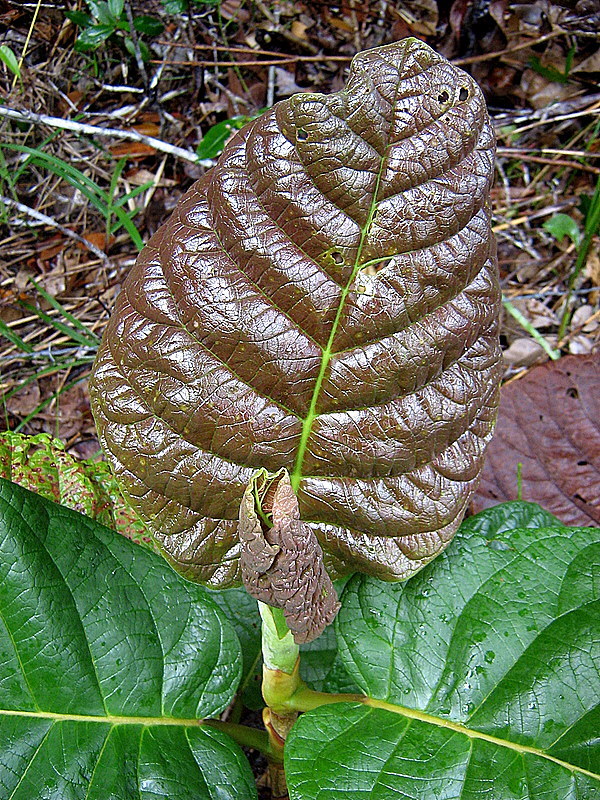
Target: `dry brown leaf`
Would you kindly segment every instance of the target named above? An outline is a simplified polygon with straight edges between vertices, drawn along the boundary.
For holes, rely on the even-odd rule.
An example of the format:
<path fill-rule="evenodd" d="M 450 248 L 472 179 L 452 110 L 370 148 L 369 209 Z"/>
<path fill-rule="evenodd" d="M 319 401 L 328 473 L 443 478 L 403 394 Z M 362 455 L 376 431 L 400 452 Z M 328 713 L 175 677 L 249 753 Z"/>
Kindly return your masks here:
<path fill-rule="evenodd" d="M 518 367 L 531 366 L 542 361 L 548 357 L 541 345 L 536 342 L 532 339 L 527 337 L 521 337 L 514 340 L 508 348 L 503 352 L 502 356 L 505 363 L 511 366 Z"/>
<path fill-rule="evenodd" d="M 156 152 L 155 148 L 142 142 L 125 142 L 112 146 L 109 150 L 112 155 L 117 158 L 121 158 L 125 157 L 130 158 L 144 158 L 150 155 L 154 155 Z"/>
<path fill-rule="evenodd" d="M 104 251 L 107 251 L 110 246 L 114 243 L 116 237 L 112 236 L 107 237 L 105 232 L 97 232 L 92 231 L 84 234 L 83 238 L 91 244 Z M 84 246 L 82 243 L 81 245 L 82 249 Z"/>
<path fill-rule="evenodd" d="M 159 125 L 154 122 L 149 122 L 147 121 L 133 126 L 133 130 L 134 130 L 140 134 L 154 137 L 158 136 L 160 130 Z"/>
<path fill-rule="evenodd" d="M 502 391 L 496 434 L 490 446 L 480 485 L 472 503 L 473 510 L 478 511 L 500 502 L 518 499 L 518 463 L 522 465 L 522 499 L 538 503 L 568 525 L 598 525 L 600 521 L 600 352 L 585 356 L 572 355 L 533 369 L 522 379 L 505 386 Z"/>

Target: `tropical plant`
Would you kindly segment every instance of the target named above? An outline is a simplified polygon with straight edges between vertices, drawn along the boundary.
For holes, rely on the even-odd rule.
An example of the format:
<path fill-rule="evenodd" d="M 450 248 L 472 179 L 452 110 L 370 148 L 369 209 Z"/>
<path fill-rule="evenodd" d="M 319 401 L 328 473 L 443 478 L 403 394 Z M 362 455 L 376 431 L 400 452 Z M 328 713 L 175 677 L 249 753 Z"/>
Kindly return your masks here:
<path fill-rule="evenodd" d="M 500 300 L 489 206 L 494 140 L 482 95 L 471 78 L 415 39 L 359 54 L 344 90 L 331 96 L 303 94 L 284 101 L 244 128 L 227 144 L 219 164 L 186 194 L 170 221 L 148 242 L 124 286 L 95 364 L 92 393 L 99 434 L 122 490 L 178 575 L 157 555 L 13 483 L 0 481 L 0 609 L 3 763 L 0 785 L 11 800 L 36 797 L 252 800 L 258 794 L 240 744 L 266 755 L 273 796 L 302 800 L 349 798 L 590 798 L 600 786 L 593 736 L 597 723 L 597 529 L 567 528 L 538 506 L 517 502 L 494 507 L 460 524 L 481 470 L 498 403 L 498 323 Z M 241 723 L 242 706 L 256 707 L 255 675 L 261 651 L 264 732 Z"/>

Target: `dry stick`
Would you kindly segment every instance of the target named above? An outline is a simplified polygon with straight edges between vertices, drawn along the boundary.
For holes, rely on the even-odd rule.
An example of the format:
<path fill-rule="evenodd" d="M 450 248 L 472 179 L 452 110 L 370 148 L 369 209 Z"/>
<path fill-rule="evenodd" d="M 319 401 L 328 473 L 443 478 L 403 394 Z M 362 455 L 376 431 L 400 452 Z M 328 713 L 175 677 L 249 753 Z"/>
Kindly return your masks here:
<path fill-rule="evenodd" d="M 574 162 L 564 159 L 555 159 L 534 155 L 525 151 L 517 151 L 508 153 L 504 152 L 505 148 L 498 148 L 498 155 L 515 159 L 519 158 L 523 161 L 527 161 L 535 163 L 550 165 L 560 166 L 575 170 L 586 172 L 596 175 L 600 175 L 600 168 L 578 162 Z"/>
<path fill-rule="evenodd" d="M 18 74 L 15 74 L 11 89 L 14 89 L 19 75 L 21 71 L 31 38 L 37 19 L 42 0 L 38 0 L 30 26 L 27 35 L 18 65 Z"/>
<path fill-rule="evenodd" d="M 0 195 L 0 202 L 12 207 L 32 218 L 38 221 L 57 229 L 66 236 L 85 246 L 89 250 L 107 266 L 110 266 L 110 260 L 107 255 L 94 245 L 83 237 L 59 223 L 54 219 L 32 208 L 5 196 Z"/>
<path fill-rule="evenodd" d="M 45 124 L 51 127 L 75 131 L 93 136 L 112 136 L 122 139 L 145 143 L 155 149 L 191 162 L 197 164 L 202 162 L 194 152 L 167 143 L 153 137 L 144 135 L 134 131 L 127 131 L 111 128 L 105 128 L 83 123 L 31 112 L 12 109 L 0 105 L 0 117 L 38 124 Z"/>

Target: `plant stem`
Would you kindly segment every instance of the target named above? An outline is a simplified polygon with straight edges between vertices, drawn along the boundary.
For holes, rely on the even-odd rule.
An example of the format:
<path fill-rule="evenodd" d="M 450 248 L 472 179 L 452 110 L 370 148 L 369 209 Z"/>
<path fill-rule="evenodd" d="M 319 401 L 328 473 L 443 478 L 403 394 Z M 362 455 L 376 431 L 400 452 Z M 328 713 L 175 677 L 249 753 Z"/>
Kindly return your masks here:
<path fill-rule="evenodd" d="M 564 308 L 559 328 L 558 335 L 559 342 L 564 337 L 567 325 L 570 318 L 570 301 L 573 290 L 578 277 L 587 260 L 588 254 L 594 238 L 600 226 L 600 178 L 599 176 L 586 219 L 584 236 L 579 247 L 578 253 L 574 268 L 569 280 L 568 288 L 564 303 Z"/>
<path fill-rule="evenodd" d="M 315 691 L 308 688 L 305 684 L 301 684 L 289 700 L 289 707 L 299 712 L 309 711 L 324 705 L 345 702 L 366 703 L 369 698 L 365 695 L 344 693 L 337 694 Z"/>
<path fill-rule="evenodd" d="M 262 620 L 263 675 L 262 692 L 267 707 L 263 709 L 263 720 L 268 736 L 270 752 L 269 762 L 269 781 L 274 797 L 287 797 L 285 778 L 282 765 L 285 741 L 298 716 L 298 712 L 290 706 L 290 699 L 302 685 L 299 675 L 299 648 L 278 610 L 259 602 L 259 609 Z"/>
<path fill-rule="evenodd" d="M 249 747 L 258 750 L 269 758 L 275 760 L 279 757 L 278 753 L 273 752 L 270 744 L 269 737 L 266 732 L 240 724 L 213 719 L 203 720 L 203 725 L 222 731 L 227 734 L 235 741 L 242 746 Z"/>
<path fill-rule="evenodd" d="M 551 359 L 558 360 L 561 355 L 559 350 L 553 349 L 549 343 L 508 299 L 503 298 L 502 303 L 505 308 L 521 326 L 525 330 L 529 333 L 534 340 L 541 346 Z"/>

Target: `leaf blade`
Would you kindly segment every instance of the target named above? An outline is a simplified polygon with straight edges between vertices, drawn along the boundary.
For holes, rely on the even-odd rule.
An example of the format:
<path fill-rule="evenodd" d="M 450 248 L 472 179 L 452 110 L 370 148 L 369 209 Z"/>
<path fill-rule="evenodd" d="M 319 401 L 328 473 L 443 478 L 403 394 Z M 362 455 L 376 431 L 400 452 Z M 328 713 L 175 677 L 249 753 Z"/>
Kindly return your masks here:
<path fill-rule="evenodd" d="M 467 519 L 450 548 L 407 584 L 384 584 L 366 576 L 354 576 L 342 594 L 342 609 L 336 621 L 340 657 L 347 671 L 367 696 L 364 704 L 339 710 L 327 705 L 304 715 L 293 730 L 286 749 L 292 800 L 309 800 L 327 787 L 343 786 L 344 774 L 351 774 L 356 786 L 346 789 L 350 799 L 369 789 L 374 797 L 483 797 L 493 784 L 494 796 L 536 799 L 544 786 L 556 797 L 591 797 L 600 786 L 600 749 L 593 739 L 600 715 L 597 699 L 600 673 L 598 584 L 594 577 L 600 556 L 600 530 L 565 527 L 540 508 L 528 503 L 508 503 Z M 389 795 L 374 776 L 385 761 Z M 380 730 L 384 750 L 374 742 Z M 341 751 L 335 756 L 335 731 Z M 344 749 L 339 742 L 346 736 L 351 739 Z"/>
<path fill-rule="evenodd" d="M 146 763 L 144 778 L 136 778 L 135 791 L 145 792 L 143 782 L 160 783 L 175 768 L 168 755 L 160 761 L 141 746 L 147 730 L 166 741 L 193 728 L 202 757 L 190 756 L 186 769 L 194 774 L 193 785 L 204 785 L 204 797 L 209 798 L 208 777 L 220 769 L 232 779 L 224 782 L 224 797 L 239 800 L 251 796 L 252 777 L 239 749 L 224 736 L 201 728 L 201 718 L 218 714 L 231 700 L 240 676 L 239 642 L 202 589 L 182 581 L 159 558 L 76 513 L 45 500 L 8 481 L 0 480 L 0 541 L 2 580 L 0 591 L 0 684 L 3 688 L 0 715 L 0 747 L 13 755 L 0 763 L 0 783 L 13 798 L 39 796 L 44 786 L 58 796 L 86 799 L 131 796 L 132 765 Z M 195 797 L 181 782 L 170 796 L 183 800 Z"/>

